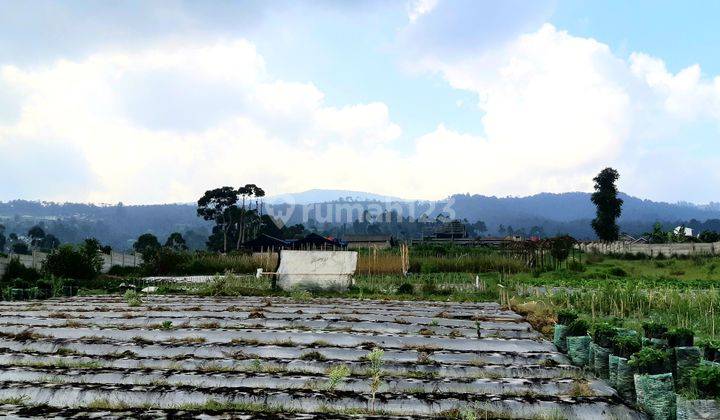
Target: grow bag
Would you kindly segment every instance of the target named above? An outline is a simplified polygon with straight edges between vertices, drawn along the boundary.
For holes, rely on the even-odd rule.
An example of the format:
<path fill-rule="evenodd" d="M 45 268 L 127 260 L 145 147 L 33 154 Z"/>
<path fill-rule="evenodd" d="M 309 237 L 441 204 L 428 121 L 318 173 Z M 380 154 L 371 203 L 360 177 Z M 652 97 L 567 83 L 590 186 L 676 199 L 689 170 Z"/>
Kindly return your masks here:
<path fill-rule="evenodd" d="M 560 351 L 567 352 L 567 340 L 566 342 L 567 334 L 567 325 L 556 324 L 554 330 L 553 343 Z"/>
<path fill-rule="evenodd" d="M 618 366 L 619 356 L 614 355 L 610 354 L 608 358 L 608 382 L 612 388 L 617 388 L 617 372 Z"/>
<path fill-rule="evenodd" d="M 573 336 L 571 337 L 567 337 L 567 342 L 568 354 L 573 364 L 582 367 L 586 366 L 588 364 L 589 348 L 591 341 L 591 336 Z"/>
<path fill-rule="evenodd" d="M 615 388 L 620 396 L 627 401 L 631 401 L 635 399 L 635 388 L 633 371 L 632 367 L 628 363 L 628 359 L 619 357 L 618 356 L 617 361 L 615 377 Z"/>
<path fill-rule="evenodd" d="M 678 395 L 676 400 L 677 410 L 677 420 L 704 419 L 720 419 L 720 403 L 714 399 L 705 399 L 689 400 Z"/>
<path fill-rule="evenodd" d="M 649 338 L 649 343 L 654 347 L 667 347 L 668 343 L 669 342 L 665 339 L 659 338 L 651 338 L 650 340 Z"/>
<path fill-rule="evenodd" d="M 675 347 L 675 357 L 676 363 L 675 370 L 676 374 L 675 377 L 676 387 L 679 389 L 683 389 L 691 384 L 691 380 L 692 370 L 700 365 L 702 353 L 701 349 L 698 347 Z"/>
<path fill-rule="evenodd" d="M 673 377 L 671 373 L 666 373 L 657 375 L 644 375 L 634 374 L 634 381 L 638 405 L 655 420 L 671 420 L 675 418 L 676 412 L 676 397 L 674 391 Z"/>
<path fill-rule="evenodd" d="M 598 345 L 593 342 L 590 346 L 592 348 L 593 360 L 592 358 L 595 373 L 599 377 L 603 379 L 609 379 L 609 362 L 610 350 L 606 348 L 602 347 Z"/>

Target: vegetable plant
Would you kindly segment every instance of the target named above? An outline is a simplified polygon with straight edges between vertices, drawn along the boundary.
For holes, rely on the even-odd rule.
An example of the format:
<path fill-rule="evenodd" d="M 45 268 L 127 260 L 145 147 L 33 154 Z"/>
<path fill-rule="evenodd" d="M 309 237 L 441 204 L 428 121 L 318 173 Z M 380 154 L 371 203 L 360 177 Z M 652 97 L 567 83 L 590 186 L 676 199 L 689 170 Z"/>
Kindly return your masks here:
<path fill-rule="evenodd" d="M 599 323 L 594 325 L 592 333 L 593 341 L 598 345 L 605 348 L 611 348 L 613 340 L 618 334 L 617 329 L 607 323 Z"/>
<path fill-rule="evenodd" d="M 628 335 L 618 335 L 613 337 L 611 345 L 612 353 L 617 356 L 625 358 L 629 358 L 636 353 L 642 349 L 642 344 L 640 338 L 636 336 Z"/>
<path fill-rule="evenodd" d="M 720 397 L 720 366 L 716 365 L 711 365 L 702 365 L 694 369 L 692 375 L 692 382 L 695 388 L 701 397 L 708 398 L 716 398 Z"/>
<path fill-rule="evenodd" d="M 662 350 L 649 347 L 645 347 L 631 356 L 629 364 L 638 374 L 655 374 L 666 373 L 667 369 L 666 370 L 667 353 Z"/>
<path fill-rule="evenodd" d="M 642 324 L 643 329 L 645 337 L 651 339 L 653 338 L 658 339 L 662 339 L 665 335 L 668 330 L 667 326 L 663 324 L 652 322 L 647 322 Z"/>
<path fill-rule="evenodd" d="M 694 333 L 692 330 L 685 328 L 677 328 L 670 331 L 665 334 L 668 341 L 668 347 L 686 347 L 693 346 L 694 342 Z"/>
<path fill-rule="evenodd" d="M 562 309 L 558 311 L 557 318 L 557 324 L 563 325 L 567 326 L 568 325 L 577 318 L 577 314 L 575 312 L 568 309 Z"/>
<path fill-rule="evenodd" d="M 577 319 L 568 324 L 567 335 L 568 337 L 577 336 L 582 336 L 587 335 L 589 328 L 589 324 L 587 320 L 581 319 Z"/>

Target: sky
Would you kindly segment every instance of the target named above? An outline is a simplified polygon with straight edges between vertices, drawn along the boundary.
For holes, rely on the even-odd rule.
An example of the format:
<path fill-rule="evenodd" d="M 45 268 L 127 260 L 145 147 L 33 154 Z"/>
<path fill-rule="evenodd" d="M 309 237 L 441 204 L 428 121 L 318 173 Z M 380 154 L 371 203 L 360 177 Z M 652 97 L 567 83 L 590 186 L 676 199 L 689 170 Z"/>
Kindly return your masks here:
<path fill-rule="evenodd" d="M 720 202 L 720 54 L 720 31 L 715 30 L 720 2 L 539 0 L 275 1 L 0 1 L 0 200 L 23 199 L 57 201 L 140 204 L 195 201 L 206 189 L 255 183 L 272 196 L 318 188 L 364 191 L 412 199 L 440 199 L 456 193 L 520 197 L 541 192 L 592 191 L 594 175 L 608 165 L 619 170 L 621 191 L 657 201 Z"/>

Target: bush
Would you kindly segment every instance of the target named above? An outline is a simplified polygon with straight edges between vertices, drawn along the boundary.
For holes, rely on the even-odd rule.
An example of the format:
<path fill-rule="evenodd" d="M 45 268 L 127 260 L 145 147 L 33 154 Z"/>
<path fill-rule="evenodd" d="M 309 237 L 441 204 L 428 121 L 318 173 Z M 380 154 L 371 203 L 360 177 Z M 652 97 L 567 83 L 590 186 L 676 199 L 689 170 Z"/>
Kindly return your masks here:
<path fill-rule="evenodd" d="M 566 309 L 560 309 L 557 314 L 557 322 L 558 324 L 567 326 L 575 320 L 577 319 L 577 315 L 574 311 Z"/>
<path fill-rule="evenodd" d="M 40 273 L 35 269 L 26 267 L 22 264 L 18 258 L 12 258 L 6 266 L 1 282 L 19 286 L 26 285 L 28 286 L 18 288 L 26 288 L 33 287 L 35 282 L 41 277 Z"/>
<path fill-rule="evenodd" d="M 589 328 L 589 324 L 587 320 L 581 319 L 576 319 L 568 325 L 567 334 L 568 337 L 575 336 L 582 336 L 587 335 Z"/>
<path fill-rule="evenodd" d="M 607 323 L 600 323 L 594 325 L 592 333 L 593 341 L 598 345 L 605 348 L 609 348 L 613 345 L 613 340 L 618 334 L 617 330 L 614 327 Z"/>
<path fill-rule="evenodd" d="M 587 264 L 591 264 L 600 263 L 604 261 L 604 256 L 601 254 L 597 252 L 591 252 L 587 254 L 586 258 L 586 262 Z"/>
<path fill-rule="evenodd" d="M 108 274 L 112 276 L 127 277 L 136 277 L 142 275 L 142 271 L 140 267 L 122 266 L 118 265 L 114 265 L 109 269 Z"/>
<path fill-rule="evenodd" d="M 399 294 L 413 294 L 414 292 L 414 288 L 412 284 L 406 282 L 404 283 L 403 283 L 398 287 L 397 292 Z"/>
<path fill-rule="evenodd" d="M 75 248 L 71 245 L 64 245 L 52 251 L 43 262 L 42 271 L 46 274 L 62 278 L 85 280 L 89 280 L 94 278 L 100 273 L 102 266 L 102 258 L 100 255 L 99 242 L 92 240 L 86 240 L 85 244 Z"/>
<path fill-rule="evenodd" d="M 630 366 L 634 368 L 637 373 L 642 374 L 657 374 L 666 373 L 667 359 L 667 354 L 665 351 L 649 347 L 645 347 L 631 356 L 629 363 Z"/>
<path fill-rule="evenodd" d="M 668 341 L 668 347 L 686 347 L 693 346 L 694 342 L 694 333 L 692 330 L 685 328 L 678 328 L 673 330 L 666 333 L 666 337 Z"/>
<path fill-rule="evenodd" d="M 691 378 L 694 387 L 703 398 L 716 398 L 720 397 L 720 366 L 716 365 L 701 365 L 693 370 Z"/>
<path fill-rule="evenodd" d="M 634 354 L 642 349 L 642 343 L 639 337 L 631 335 L 618 335 L 612 338 L 612 344 L 611 348 L 614 355 L 625 358 L 630 358 Z"/>
<path fill-rule="evenodd" d="M 668 329 L 666 325 L 658 323 L 652 322 L 647 322 L 642 324 L 643 331 L 646 338 L 653 339 L 651 338 L 660 339 L 665 338 L 665 334 L 667 333 Z"/>
<path fill-rule="evenodd" d="M 584 272 L 585 270 L 585 266 L 580 262 L 576 260 L 572 260 L 567 263 L 567 267 L 570 271 L 577 272 Z"/>
<path fill-rule="evenodd" d="M 421 286 L 421 291 L 423 294 L 430 295 L 437 293 L 437 289 L 435 279 L 429 276 L 425 277 Z"/>
<path fill-rule="evenodd" d="M 625 277 L 627 276 L 627 272 L 625 270 L 620 267 L 612 267 L 608 272 L 610 275 L 618 277 Z"/>

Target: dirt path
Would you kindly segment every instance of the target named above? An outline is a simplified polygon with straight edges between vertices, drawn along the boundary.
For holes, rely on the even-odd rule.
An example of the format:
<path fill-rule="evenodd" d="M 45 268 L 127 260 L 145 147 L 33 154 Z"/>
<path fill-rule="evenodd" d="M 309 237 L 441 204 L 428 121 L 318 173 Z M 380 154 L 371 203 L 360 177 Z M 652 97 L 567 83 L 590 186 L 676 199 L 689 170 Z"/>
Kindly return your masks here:
<path fill-rule="evenodd" d="M 570 365 L 569 361 L 515 312 L 503 310 L 495 303 L 388 302 L 328 299 L 301 301 L 278 298 L 208 298 L 173 296 L 147 297 L 141 306 L 130 307 L 118 297 L 92 297 L 34 302 L 0 302 L 0 414 L 22 418 L 45 416 L 136 417 L 143 413 L 150 417 L 176 416 L 192 418 L 204 413 L 222 417 L 235 410 L 269 418 L 294 417 L 307 413 L 319 419 L 347 414 L 425 416 L 528 418 L 644 418 L 621 402 L 613 389 Z M 375 347 L 384 350 L 373 372 L 368 356 Z"/>

